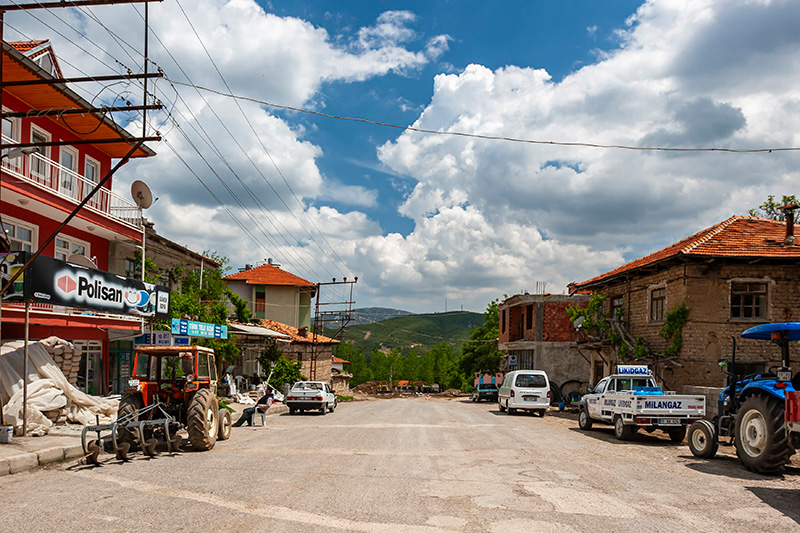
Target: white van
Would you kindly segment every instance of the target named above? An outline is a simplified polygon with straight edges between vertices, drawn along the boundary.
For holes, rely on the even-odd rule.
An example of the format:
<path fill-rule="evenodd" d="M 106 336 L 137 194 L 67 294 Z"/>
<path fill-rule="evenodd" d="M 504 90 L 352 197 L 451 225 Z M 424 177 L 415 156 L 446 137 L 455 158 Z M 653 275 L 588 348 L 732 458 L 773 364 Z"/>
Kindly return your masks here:
<path fill-rule="evenodd" d="M 524 410 L 535 411 L 540 417 L 544 415 L 550 403 L 550 385 L 546 372 L 539 370 L 516 370 L 505 375 L 498 394 L 499 411 L 510 414 L 516 410 Z"/>

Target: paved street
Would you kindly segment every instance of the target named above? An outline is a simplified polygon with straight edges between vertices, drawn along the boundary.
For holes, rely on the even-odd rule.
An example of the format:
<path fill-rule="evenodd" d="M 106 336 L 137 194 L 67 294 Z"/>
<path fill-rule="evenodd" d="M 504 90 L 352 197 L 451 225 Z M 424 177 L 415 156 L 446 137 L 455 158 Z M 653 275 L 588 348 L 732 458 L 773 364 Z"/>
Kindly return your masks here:
<path fill-rule="evenodd" d="M 89 467 L 71 462 L 2 478 L 0 522 L 7 531 L 127 531 L 131 530 L 236 531 L 440 531 L 500 532 L 593 531 L 744 531 L 763 530 L 788 531 L 800 528 L 800 469 L 797 460 L 786 476 L 774 478 L 748 473 L 730 456 L 708 461 L 695 460 L 685 445 L 674 445 L 658 436 L 645 434 L 629 444 L 616 441 L 609 428 L 582 433 L 573 419 L 555 414 L 542 418 L 500 414 L 492 404 L 475 404 L 462 399 L 395 399 L 341 404 L 333 415 L 270 416 L 267 428 L 234 428 L 233 437 L 210 452 L 141 458 L 122 465 L 106 454 L 103 466 Z"/>

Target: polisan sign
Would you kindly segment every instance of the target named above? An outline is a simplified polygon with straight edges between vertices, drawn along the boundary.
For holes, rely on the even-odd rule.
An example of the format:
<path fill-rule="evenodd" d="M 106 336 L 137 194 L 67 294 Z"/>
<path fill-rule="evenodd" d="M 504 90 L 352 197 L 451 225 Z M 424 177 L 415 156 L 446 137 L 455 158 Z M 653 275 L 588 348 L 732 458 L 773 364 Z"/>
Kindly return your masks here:
<path fill-rule="evenodd" d="M 169 288 L 92 269 L 47 257 L 39 256 L 24 273 L 24 300 L 125 314 L 149 317 L 167 317 L 169 312 Z"/>

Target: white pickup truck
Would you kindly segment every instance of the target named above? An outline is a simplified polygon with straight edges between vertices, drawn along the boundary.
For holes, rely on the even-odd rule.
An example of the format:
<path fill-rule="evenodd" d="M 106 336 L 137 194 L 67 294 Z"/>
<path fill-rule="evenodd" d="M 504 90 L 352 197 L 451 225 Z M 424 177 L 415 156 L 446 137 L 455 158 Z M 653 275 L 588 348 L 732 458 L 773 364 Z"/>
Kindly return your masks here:
<path fill-rule="evenodd" d="M 579 427 L 584 430 L 590 430 L 594 421 L 614 425 L 615 436 L 621 440 L 630 440 L 640 427 L 651 433 L 654 429 L 661 429 L 668 433 L 672 442 L 682 442 L 686 434 L 687 426 L 697 420 L 703 419 L 705 414 L 705 397 L 700 395 L 678 395 L 673 392 L 663 392 L 646 366 L 636 365 L 618 365 L 616 374 L 603 378 L 590 393 L 582 396 L 579 417 Z"/>
<path fill-rule="evenodd" d="M 289 413 L 293 415 L 297 412 L 302 412 L 308 410 L 317 410 L 324 415 L 329 411 L 333 412 L 337 405 L 337 398 L 327 383 L 318 381 L 299 381 L 293 385 L 285 399 L 285 403 L 289 409 Z"/>

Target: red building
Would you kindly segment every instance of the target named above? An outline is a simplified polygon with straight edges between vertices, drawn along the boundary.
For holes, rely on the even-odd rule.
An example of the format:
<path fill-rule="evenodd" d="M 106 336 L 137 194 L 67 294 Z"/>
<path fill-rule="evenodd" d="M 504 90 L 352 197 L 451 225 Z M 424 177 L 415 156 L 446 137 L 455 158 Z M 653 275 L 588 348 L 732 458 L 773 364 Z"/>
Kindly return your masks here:
<path fill-rule="evenodd" d="M 0 212 L 3 228 L 12 251 L 37 251 L 67 216 L 112 168 L 114 159 L 123 158 L 132 147 L 128 142 L 133 137 L 104 115 L 91 113 L 36 116 L 35 112 L 28 116 L 4 117 L 2 123 L 3 144 L 60 142 L 73 144 L 40 147 L 38 153 L 21 154 L 19 149 L 4 149 L 1 157 Z M 130 338 L 141 331 L 141 318 L 35 303 L 31 308 L 30 339 L 37 339 L 55 335 L 79 344 L 84 350 L 78 387 L 95 394 L 108 394 L 119 371 L 119 359 L 109 357 L 112 342 L 118 339 Z M 141 212 L 134 202 L 112 192 L 110 179 L 101 189 L 42 252 L 46 256 L 65 260 L 72 256 L 83 256 L 92 260 L 100 271 L 108 271 L 110 243 L 128 242 L 142 244 Z M 3 43 L 2 82 L 62 78 L 58 62 L 48 41 Z M 63 84 L 31 84 L 3 86 L 2 103 L 4 113 L 26 113 L 32 110 L 60 110 L 93 108 L 91 104 Z M 20 304 L 2 303 L 2 341 L 24 337 L 24 307 Z M 131 157 L 148 157 L 156 154 L 143 145 Z M 107 139 L 123 139 L 119 142 L 88 143 Z"/>

